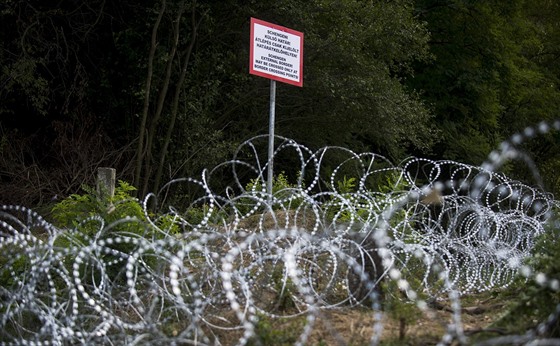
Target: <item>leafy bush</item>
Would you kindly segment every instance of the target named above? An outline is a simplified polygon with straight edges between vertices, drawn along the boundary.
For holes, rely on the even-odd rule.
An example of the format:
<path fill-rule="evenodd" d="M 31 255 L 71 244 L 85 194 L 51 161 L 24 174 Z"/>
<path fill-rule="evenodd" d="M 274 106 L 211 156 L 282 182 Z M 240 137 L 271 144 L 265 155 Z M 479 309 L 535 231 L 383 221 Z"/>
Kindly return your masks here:
<path fill-rule="evenodd" d="M 291 184 L 288 179 L 284 171 L 273 177 L 272 190 L 272 194 L 276 203 L 272 206 L 274 210 L 283 208 L 288 209 L 296 209 L 302 202 L 302 198 L 296 195 L 299 191 L 296 184 Z M 256 212 L 259 208 L 259 200 L 266 200 L 267 196 L 266 186 L 266 182 L 258 178 L 254 178 L 246 185 L 245 189 L 246 193 L 237 201 L 236 206 L 237 210 L 243 214 L 250 214 Z"/>
<path fill-rule="evenodd" d="M 59 247 L 80 246 L 86 245 L 96 239 L 96 241 L 119 237 L 131 239 L 162 239 L 168 234 L 175 234 L 180 230 L 172 215 L 165 215 L 159 216 L 146 214 L 142 205 L 139 200 L 130 194 L 137 189 L 124 181 L 119 181 L 119 185 L 115 189 L 114 196 L 110 198 L 100 197 L 95 189 L 86 186 L 82 187 L 86 194 L 74 194 L 55 205 L 52 210 L 52 216 L 55 225 L 62 229 L 62 234 L 55 240 L 55 245 Z M 114 279 L 122 273 L 122 263 L 139 245 L 131 241 L 121 241 L 105 245 L 113 250 L 102 255 L 105 263 L 109 263 L 108 274 Z M 157 265 L 155 258 L 148 252 L 144 252 L 144 262 L 149 268 Z M 68 265 L 73 262 L 72 258 L 67 259 Z"/>
<path fill-rule="evenodd" d="M 156 220 L 154 224 L 157 228 L 170 233 L 177 233 L 179 230 L 178 226 L 174 223 L 172 215 L 160 215 L 146 214 L 142 205 L 138 199 L 131 195 L 137 189 L 128 183 L 120 180 L 118 185 L 115 189 L 114 196 L 110 198 L 100 197 L 95 189 L 88 186 L 81 186 L 86 194 L 73 194 L 55 205 L 52 209 L 52 217 L 55 223 L 58 227 L 69 228 L 79 228 L 81 232 L 91 237 L 97 229 L 88 223 L 87 221 L 93 217 L 99 217 L 107 224 L 109 224 L 126 219 L 134 219 L 139 222 L 120 223 L 114 226 L 114 232 L 125 232 L 142 236 L 153 235 L 155 230 L 147 221 L 147 216 Z"/>
<path fill-rule="evenodd" d="M 389 170 L 375 181 L 371 181 L 365 188 L 359 187 L 357 178 L 344 176 L 342 180 L 336 181 L 336 194 L 331 195 L 333 198 L 324 205 L 328 208 L 326 214 L 328 219 L 337 222 L 349 222 L 355 220 L 365 221 L 374 219 L 377 215 L 382 213 L 385 208 L 393 203 L 392 198 L 394 198 L 393 194 L 401 194 L 409 188 L 407 182 L 401 178 L 400 171 L 395 171 Z M 394 215 L 392 221 L 401 221 L 402 217 Z"/>
<path fill-rule="evenodd" d="M 137 199 L 131 196 L 131 193 L 137 189 L 124 181 L 119 181 L 119 185 L 115 189 L 114 197 L 108 198 L 100 198 L 96 190 L 88 186 L 82 186 L 82 189 L 87 193 L 83 194 L 73 194 L 55 205 L 52 209 L 52 216 L 56 224 L 60 227 L 65 227 L 69 228 L 78 227 L 87 219 L 93 216 L 100 216 L 105 220 L 112 223 L 125 217 L 135 217 L 141 220 L 145 221 L 145 217 L 143 209 L 141 205 Z"/>
<path fill-rule="evenodd" d="M 501 293 L 504 301 L 512 301 L 507 311 L 501 319 L 494 324 L 498 327 L 505 328 L 514 333 L 536 327 L 539 322 L 545 321 L 554 310 L 554 306 L 560 303 L 560 289 L 559 285 L 560 275 L 560 233 L 560 221 L 556 219 L 550 222 L 546 232 L 540 236 L 533 250 L 533 256 L 526 261 L 536 275 L 528 279 L 520 278 L 508 289 Z M 558 318 L 548 326 L 546 334 L 551 337 L 560 337 L 560 322 Z"/>
<path fill-rule="evenodd" d="M 270 317 L 259 314 L 259 318 L 255 326 L 255 335 L 248 341 L 247 345 L 273 345 L 277 346 L 292 345 L 296 344 L 299 337 L 299 333 L 302 329 L 302 322 L 297 319 L 274 319 Z"/>

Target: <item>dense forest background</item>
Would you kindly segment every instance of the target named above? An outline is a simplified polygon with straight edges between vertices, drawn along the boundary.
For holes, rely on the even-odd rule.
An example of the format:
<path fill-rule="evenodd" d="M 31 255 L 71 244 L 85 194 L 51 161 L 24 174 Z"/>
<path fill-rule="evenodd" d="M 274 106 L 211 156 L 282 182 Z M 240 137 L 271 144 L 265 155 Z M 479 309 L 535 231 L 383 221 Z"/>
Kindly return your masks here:
<path fill-rule="evenodd" d="M 0 0 L 0 202 L 37 206 L 46 205 L 79 191 L 83 184 L 93 184 L 97 166 L 115 166 L 119 177 L 138 187 L 140 196 L 159 189 L 165 182 L 178 177 L 199 177 L 202 169 L 229 159 L 237 146 L 246 139 L 268 132 L 269 80 L 248 74 L 250 16 L 302 31 L 305 35 L 303 88 L 279 84 L 277 90 L 276 133 L 316 149 L 326 145 L 341 145 L 356 151 L 372 151 L 385 155 L 396 163 L 410 155 L 480 164 L 499 143 L 524 127 L 556 118 L 560 102 L 560 3 L 553 0 L 413 0 L 375 1 L 347 0 L 149 1 Z M 539 167 L 547 189 L 554 192 L 560 187 L 560 136 L 555 133 L 533 139 L 524 149 Z M 529 180 L 532 176 L 518 164 L 503 168 L 515 178 Z M 279 162 L 276 169 L 295 175 L 289 162 Z"/>

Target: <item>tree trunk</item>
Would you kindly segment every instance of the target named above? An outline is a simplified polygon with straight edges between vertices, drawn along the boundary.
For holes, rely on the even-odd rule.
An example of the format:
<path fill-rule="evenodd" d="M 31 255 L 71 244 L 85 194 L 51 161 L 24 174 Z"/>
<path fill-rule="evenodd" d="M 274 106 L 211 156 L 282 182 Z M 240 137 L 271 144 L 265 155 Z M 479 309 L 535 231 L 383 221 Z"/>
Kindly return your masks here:
<path fill-rule="evenodd" d="M 164 143 L 160 157 L 160 160 L 155 178 L 154 188 L 154 192 L 157 192 L 161 183 L 165 161 L 171 137 L 174 129 L 178 111 L 178 106 L 183 84 L 186 77 L 187 70 L 191 54 L 195 44 L 198 28 L 204 17 L 204 15 L 196 22 L 195 14 L 196 14 L 195 10 L 196 2 L 193 3 L 192 18 L 192 34 L 191 41 L 185 52 L 185 59 L 183 63 L 180 77 L 175 90 L 171 113 L 171 117 L 164 140 Z"/>
<path fill-rule="evenodd" d="M 152 31 L 150 50 L 148 58 L 148 68 L 145 88 L 144 103 L 142 113 L 141 123 L 139 131 L 139 137 L 136 155 L 136 165 L 133 184 L 137 186 L 141 185 L 141 174 L 143 162 L 146 152 L 144 145 L 144 140 L 149 109 L 151 91 L 151 87 L 153 75 L 153 62 L 157 45 L 157 33 L 164 13 L 166 8 L 166 0 L 162 0 L 161 7 L 155 24 Z"/>
<path fill-rule="evenodd" d="M 152 119 L 148 133 L 148 136 L 146 146 L 146 156 L 144 174 L 144 181 L 142 189 L 142 194 L 145 195 L 148 193 L 149 184 L 151 175 L 153 155 L 152 155 L 154 139 L 156 134 L 159 121 L 163 112 L 165 101 L 171 80 L 172 69 L 179 41 L 180 21 L 185 8 L 182 4 L 178 12 L 174 29 L 174 39 L 170 50 L 169 59 L 167 63 L 165 76 L 161 90 L 159 94 L 156 111 Z"/>

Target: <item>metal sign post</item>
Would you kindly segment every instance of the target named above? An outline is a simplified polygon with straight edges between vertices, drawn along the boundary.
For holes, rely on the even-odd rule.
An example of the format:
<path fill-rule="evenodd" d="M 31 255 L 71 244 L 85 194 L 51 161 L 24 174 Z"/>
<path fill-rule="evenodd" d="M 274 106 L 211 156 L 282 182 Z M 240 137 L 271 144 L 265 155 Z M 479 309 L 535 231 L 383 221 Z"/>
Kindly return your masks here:
<path fill-rule="evenodd" d="M 270 90 L 270 110 L 267 185 L 267 193 L 272 197 L 273 173 L 274 139 L 275 106 L 276 88 L 276 81 L 280 81 L 285 83 L 303 87 L 303 81 L 302 75 L 303 65 L 303 33 L 281 26 L 263 21 L 255 18 L 251 18 L 250 72 L 252 74 L 271 79 Z"/>
<path fill-rule="evenodd" d="M 267 187 L 267 193 L 272 197 L 273 179 L 273 167 L 274 145 L 274 140 L 275 108 L 276 86 L 276 81 L 271 78 L 270 87 L 270 100 L 269 123 L 269 130 L 268 153 L 268 164 Z"/>

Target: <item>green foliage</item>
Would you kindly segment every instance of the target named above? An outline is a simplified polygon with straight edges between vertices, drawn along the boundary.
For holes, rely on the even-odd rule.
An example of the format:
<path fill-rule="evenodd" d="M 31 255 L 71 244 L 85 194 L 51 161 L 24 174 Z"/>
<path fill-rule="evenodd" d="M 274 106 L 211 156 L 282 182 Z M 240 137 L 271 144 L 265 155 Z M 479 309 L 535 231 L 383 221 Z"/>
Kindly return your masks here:
<path fill-rule="evenodd" d="M 509 301 L 509 307 L 502 317 L 494 325 L 504 328 L 513 333 L 535 327 L 539 323 L 546 320 L 550 314 L 554 312 L 554 307 L 560 303 L 560 256 L 560 224 L 556 217 L 549 225 L 547 232 L 540 236 L 538 241 L 532 252 L 534 256 L 527 260 L 535 275 L 542 272 L 547 280 L 544 285 L 537 283 L 534 276 L 528 280 L 520 278 L 509 288 L 500 294 L 503 301 Z M 560 323 L 557 319 L 546 335 L 556 337 L 560 337 Z M 551 288 L 551 284 L 556 287 Z"/>
<path fill-rule="evenodd" d="M 103 198 L 92 188 L 84 186 L 85 194 L 74 194 L 55 205 L 52 209 L 52 216 L 55 225 L 63 229 L 62 235 L 57 238 L 55 245 L 60 247 L 73 246 L 81 246 L 88 243 L 94 238 L 102 239 L 113 238 L 119 236 L 133 238 L 159 239 L 164 237 L 165 233 L 174 235 L 178 232 L 179 228 L 172 215 L 150 216 L 154 223 L 148 222 L 143 208 L 138 199 L 130 195 L 137 189 L 125 181 L 120 181 L 112 198 Z M 124 242 L 111 245 L 113 249 L 125 255 L 135 250 L 137 246 L 131 242 Z M 122 273 L 123 268 L 119 260 L 109 267 L 109 274 L 116 277 Z M 149 266 L 157 266 L 155 259 L 151 257 L 149 252 L 146 252 L 144 262 Z M 113 255 L 105 254 L 107 258 L 113 258 Z M 107 264 L 112 262 L 108 259 Z M 67 262 L 71 263 L 72 259 Z"/>
<path fill-rule="evenodd" d="M 10 93 L 23 93 L 29 100 L 31 106 L 35 109 L 37 113 L 44 115 L 47 113 L 48 104 L 50 100 L 47 80 L 38 73 L 40 61 L 39 59 L 35 60 L 27 56 L 15 61 L 10 65 L 4 65 L 0 72 L 0 80 L 5 80 L 7 81 L 3 88 Z M 13 99 L 10 98 L 0 106 L 0 114 L 6 113 L 8 114 L 13 113 L 13 109 L 6 108 Z"/>
<path fill-rule="evenodd" d="M 558 69 L 550 67 L 550 59 L 558 56 L 558 49 L 550 47 L 560 38 L 556 24 L 560 15 L 560 9 L 555 2 L 516 0 L 507 2 L 497 1 L 471 1 L 453 0 L 444 4 L 436 0 L 418 0 L 416 4 L 419 19 L 425 21 L 431 34 L 430 49 L 436 59 L 417 65 L 415 77 L 408 80 L 413 87 L 424 91 L 423 98 L 432 105 L 436 118 L 436 123 L 442 134 L 441 143 L 434 148 L 436 156 L 479 165 L 501 141 L 527 126 L 555 118 L 559 104 Z M 533 157 L 547 157 L 533 152 Z"/>
<path fill-rule="evenodd" d="M 383 306 L 389 317 L 390 317 L 399 323 L 399 338 L 401 341 L 405 339 L 407 327 L 416 324 L 418 320 L 422 318 L 422 313 L 415 300 L 410 300 L 405 296 L 405 292 L 399 288 L 399 280 L 384 280 L 382 283 L 382 291 L 388 293 L 384 295 Z M 415 291 L 418 292 L 419 284 L 418 286 L 419 280 L 411 277 L 407 277 L 407 282 L 409 282 Z M 425 299 L 425 297 L 421 296 L 417 298 Z"/>
<path fill-rule="evenodd" d="M 548 158 L 545 162 L 541 164 L 540 174 L 543 179 L 544 186 L 546 190 L 551 192 L 556 196 L 560 196 L 560 160 L 557 156 L 548 157 Z"/>
<path fill-rule="evenodd" d="M 290 121 L 278 124 L 279 133 L 305 143 L 326 143 L 363 149 L 368 148 L 399 157 L 407 145 L 425 150 L 431 146 L 435 133 L 430 126 L 430 114 L 417 93 L 405 87 L 403 81 L 411 76 L 413 62 L 428 59 L 428 33 L 424 24 L 415 18 L 412 5 L 414 1 L 402 0 L 388 2 L 340 1 L 304 1 L 285 0 L 270 2 L 259 2 L 252 5 L 252 12 L 260 18 L 285 25 L 304 32 L 306 59 L 311 62 L 305 66 L 304 86 L 303 90 L 280 89 L 287 108 L 284 112 L 290 115 Z"/>
<path fill-rule="evenodd" d="M 83 186 L 84 194 L 74 194 L 53 206 L 51 215 L 58 227 L 76 228 L 88 236 L 92 236 L 94 232 L 98 230 L 96 222 L 86 222 L 92 217 L 100 217 L 108 225 L 116 223 L 112 228 L 112 233 L 121 232 L 133 235 L 149 237 L 154 236 L 161 237 L 148 221 L 143 206 L 137 198 L 132 196 L 137 188 L 124 181 L 120 181 L 115 189 L 113 198 L 101 198 L 97 191 L 87 186 Z M 168 214 L 162 215 L 151 214 L 147 214 L 154 222 L 155 227 L 165 232 L 174 234 L 179 232 L 179 226 L 175 223 L 173 215 Z M 137 220 L 132 222 L 117 223 L 125 219 Z"/>
<path fill-rule="evenodd" d="M 287 311 L 296 307 L 295 303 L 293 299 L 292 295 L 297 292 L 297 288 L 294 284 L 292 280 L 287 276 L 284 267 L 275 266 L 271 275 L 271 278 L 276 295 L 274 299 L 276 303 L 275 309 L 279 311 L 283 312 Z"/>
<path fill-rule="evenodd" d="M 354 177 L 346 178 L 348 177 L 344 176 L 342 181 L 337 181 L 337 191 L 342 194 L 348 194 L 354 192 L 356 187 L 356 178 Z"/>
<path fill-rule="evenodd" d="M 73 3 L 54 5 L 47 3 L 32 7 L 23 0 L 9 1 L 0 15 L 2 23 L 0 58 L 2 62 L 2 94 L 8 102 L 2 103 L 2 112 L 15 114 L 12 120 L 41 128 L 28 114 L 45 114 L 44 123 L 60 117 L 60 111 L 81 120 L 89 116 L 102 125 L 105 132 L 124 146 L 147 132 L 152 138 L 149 146 L 139 152 L 147 163 L 138 181 L 134 181 L 142 196 L 147 190 L 156 192 L 159 185 L 176 177 L 197 176 L 202 169 L 223 161 L 240 141 L 262 133 L 268 124 L 261 112 L 268 99 L 267 80 L 246 74 L 248 54 L 248 17 L 253 16 L 305 31 L 306 57 L 310 61 L 305 70 L 305 89 L 278 85 L 278 93 L 282 95 L 282 114 L 290 114 L 277 123 L 278 133 L 316 147 L 326 144 L 345 145 L 360 149 L 379 149 L 399 156 L 409 146 L 425 149 L 429 147 L 434 134 L 429 125 L 430 115 L 417 93 L 403 86 L 402 81 L 412 75 L 412 63 L 428 58 L 428 34 L 424 24 L 415 18 L 411 0 L 401 0 L 388 3 L 353 1 L 304 1 L 298 0 L 233 2 L 198 1 L 195 6 L 192 2 L 168 1 L 157 33 L 150 90 L 145 90 L 152 31 L 161 7 L 159 2 L 121 1 L 118 5 L 104 6 L 105 1 L 95 0 L 86 8 Z M 146 128 L 141 129 L 141 113 L 146 102 L 150 116 Z M 180 27 L 176 55 L 172 54 L 174 27 Z M 179 8 L 184 5 L 184 16 L 174 24 Z M 280 169 L 291 170 L 290 163 L 277 162 Z M 124 155 L 119 163 L 125 168 L 131 157 Z M 40 132 L 40 137 L 50 139 L 50 134 Z M 192 198 L 193 191 L 180 191 Z M 166 78 L 168 62 L 171 74 Z M 131 172 L 123 172 L 129 181 Z M 67 195 L 59 190 L 51 194 Z M 187 54 L 191 42 L 194 48 Z M 186 78 L 179 78 L 183 70 Z"/>
<path fill-rule="evenodd" d="M 2 249 L 2 254 L 0 257 L 0 268 L 12 268 L 11 272 L 7 270 L 2 270 L 0 276 L 0 286 L 7 287 L 17 284 L 14 278 L 19 276 L 27 271 L 31 266 L 26 256 L 23 255 L 20 248 L 12 248 L 9 246 L 3 246 Z"/>
<path fill-rule="evenodd" d="M 187 222 L 188 222 L 192 225 L 197 225 L 201 223 L 208 215 L 210 211 L 210 207 L 206 204 L 201 205 L 200 207 L 192 206 L 187 210 L 183 216 Z"/>
<path fill-rule="evenodd" d="M 279 192 L 290 188 L 295 187 L 295 185 L 289 183 L 286 173 L 282 171 L 282 172 L 277 175 L 273 176 L 272 193 L 273 195 Z M 263 179 L 255 178 L 248 183 L 245 189 L 247 191 L 253 192 L 266 191 L 266 184 L 261 180 Z"/>
<path fill-rule="evenodd" d="M 275 200 L 282 204 L 272 205 L 274 211 L 282 208 L 290 209 L 295 208 L 301 204 L 302 198 L 295 194 L 298 192 L 296 184 L 291 184 L 285 172 L 281 172 L 273 177 L 272 188 L 272 194 Z M 245 190 L 250 197 L 241 197 L 236 204 L 236 207 L 241 213 L 246 214 L 256 210 L 254 210 L 260 202 L 259 201 L 267 198 L 266 192 L 267 188 L 266 183 L 262 179 L 254 178 L 246 185 Z"/>
<path fill-rule="evenodd" d="M 326 204 L 327 209 L 327 218 L 330 220 L 336 220 L 339 222 L 348 222 L 357 219 L 362 221 L 376 216 L 371 213 L 381 213 L 388 206 L 392 203 L 391 199 L 404 193 L 408 190 L 408 183 L 401 176 L 399 170 L 388 170 L 383 174 L 379 174 L 374 181 L 368 181 L 367 189 L 360 194 L 356 194 L 358 186 L 356 177 L 347 177 L 345 174 L 341 180 L 336 181 L 337 189 L 338 194 L 332 195 L 336 197 Z M 397 215 L 394 215 L 391 221 L 397 223 L 403 219 Z M 402 210 L 397 213 L 403 213 Z"/>
<path fill-rule="evenodd" d="M 73 194 L 55 205 L 52 209 L 52 216 L 58 226 L 69 228 L 80 227 L 84 226 L 83 231 L 91 236 L 94 229 L 89 228 L 87 224 L 82 223 L 93 216 L 100 216 L 109 223 L 117 221 L 127 217 L 136 218 L 141 221 L 146 220 L 142 206 L 137 199 L 130 195 L 137 189 L 124 181 L 119 181 L 119 185 L 115 188 L 115 192 L 113 197 L 109 199 L 102 199 L 94 188 L 86 186 L 82 187 L 86 194 Z"/>
<path fill-rule="evenodd" d="M 52 122 L 73 117 L 79 123 L 92 118 L 122 150 L 146 132 L 154 138 L 144 152 L 152 170 L 144 169 L 140 195 L 174 178 L 198 175 L 202 169 L 223 161 L 240 141 L 265 132 L 268 124 L 261 111 L 268 106 L 268 80 L 247 74 L 249 17 L 256 17 L 305 32 L 304 89 L 278 84 L 279 110 L 277 133 L 315 148 L 326 144 L 346 146 L 359 151 L 372 150 L 394 158 L 433 151 L 433 156 L 479 164 L 500 141 L 527 125 L 556 117 L 560 105 L 559 32 L 560 7 L 556 2 L 547 0 L 473 1 L 400 0 L 387 2 L 377 1 L 295 0 L 234 2 L 205 0 L 195 2 L 168 1 L 156 37 L 151 89 L 146 91 L 150 38 L 162 3 L 125 0 L 107 7 L 105 1 L 93 0 L 85 7 L 75 2 L 30 4 L 23 0 L 6 1 L 0 13 L 0 83 L 1 111 L 7 132 L 18 129 L 35 142 L 53 144 Z M 537 162 L 551 168 L 560 146 L 557 136 L 547 136 L 528 148 Z M 26 166 L 37 165 L 38 177 L 48 174 L 49 151 L 39 150 Z M 31 200 L 44 201 L 76 191 L 62 183 L 49 185 L 48 196 Z M 151 116 L 161 107 L 160 116 L 140 130 L 144 102 Z M 117 168 L 129 169 L 130 155 L 117 155 Z M 173 29 L 180 28 L 176 55 L 172 55 Z M 290 172 L 293 163 L 280 161 L 277 168 Z M 175 22 L 178 9 L 184 5 L 183 17 Z M 192 199 L 194 192 L 186 189 L 180 192 Z M 132 182 L 130 169 L 121 175 Z M 72 174 L 54 170 L 51 176 Z M 187 61 L 188 46 L 195 43 Z"/>
<path fill-rule="evenodd" d="M 365 203 L 364 206 L 368 205 L 367 201 L 354 198 L 354 192 L 356 192 L 356 183 L 357 179 L 354 177 L 348 177 L 345 175 L 342 180 L 336 182 L 338 194 L 333 195 L 334 198 L 325 205 L 328 208 L 327 215 L 328 220 L 335 220 L 338 222 L 348 222 L 356 218 L 360 219 L 367 218 L 370 212 L 367 207 L 363 208 L 361 203 Z"/>
<path fill-rule="evenodd" d="M 301 328 L 299 319 L 293 319 L 287 320 L 283 326 L 279 327 L 278 325 L 283 323 L 283 319 L 273 319 L 264 315 L 260 315 L 255 327 L 255 336 L 249 340 L 248 345 L 273 345 L 277 346 L 292 345 L 298 341 L 299 336 L 298 332 Z"/>

